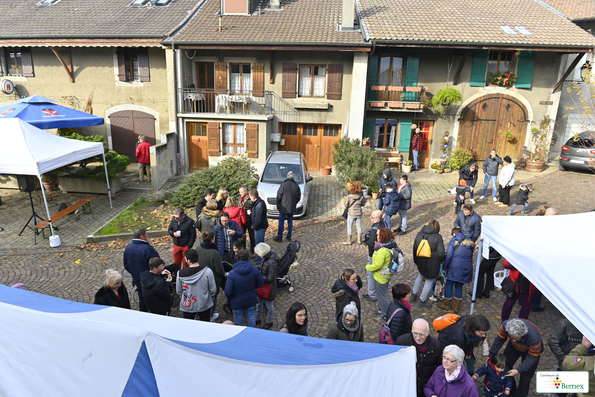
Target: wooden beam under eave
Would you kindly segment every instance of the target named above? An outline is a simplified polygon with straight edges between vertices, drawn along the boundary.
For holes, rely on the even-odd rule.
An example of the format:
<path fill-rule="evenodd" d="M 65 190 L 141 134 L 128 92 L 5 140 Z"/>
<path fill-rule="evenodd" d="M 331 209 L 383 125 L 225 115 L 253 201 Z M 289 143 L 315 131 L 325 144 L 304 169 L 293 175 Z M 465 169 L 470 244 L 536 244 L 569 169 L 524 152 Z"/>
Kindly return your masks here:
<path fill-rule="evenodd" d="M 555 86 L 552 92 L 552 94 L 556 92 L 562 85 L 566 78 L 569 76 L 580 61 L 584 55 L 584 53 L 579 53 L 571 64 L 558 82 Z"/>
<path fill-rule="evenodd" d="M 461 59 L 455 74 L 452 84 L 453 86 L 458 84 L 459 83 L 458 81 L 464 65 L 466 58 L 468 54 L 468 51 L 464 51 L 464 52 Z"/>
<path fill-rule="evenodd" d="M 73 69 L 72 65 L 71 52 L 69 48 L 68 50 L 68 66 L 54 47 L 49 47 L 56 56 L 66 71 L 69 76 L 71 83 L 74 83 Z"/>

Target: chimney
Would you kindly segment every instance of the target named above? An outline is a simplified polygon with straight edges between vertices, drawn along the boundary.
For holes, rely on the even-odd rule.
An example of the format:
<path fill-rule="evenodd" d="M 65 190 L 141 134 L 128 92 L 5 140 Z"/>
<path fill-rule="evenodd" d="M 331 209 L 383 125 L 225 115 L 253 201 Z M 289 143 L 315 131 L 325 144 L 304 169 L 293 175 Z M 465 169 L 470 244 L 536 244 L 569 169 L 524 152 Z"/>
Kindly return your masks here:
<path fill-rule="evenodd" d="M 280 8 L 280 0 L 270 0 L 270 9 L 273 10 L 279 10 Z"/>
<path fill-rule="evenodd" d="M 355 8 L 355 0 L 343 0 L 343 8 L 342 15 L 341 30 L 345 31 L 354 30 Z"/>

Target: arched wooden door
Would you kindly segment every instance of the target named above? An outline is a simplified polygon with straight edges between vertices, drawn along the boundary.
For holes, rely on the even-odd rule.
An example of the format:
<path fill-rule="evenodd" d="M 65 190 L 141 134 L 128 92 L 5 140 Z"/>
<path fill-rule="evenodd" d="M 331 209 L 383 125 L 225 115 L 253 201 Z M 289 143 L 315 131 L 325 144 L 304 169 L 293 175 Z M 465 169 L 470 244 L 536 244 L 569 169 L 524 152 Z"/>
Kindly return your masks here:
<path fill-rule="evenodd" d="M 144 135 L 146 139 L 151 145 L 155 145 L 155 117 L 151 114 L 140 111 L 126 110 L 113 113 L 108 116 L 110 120 L 112 142 L 113 150 L 121 154 L 127 155 L 133 163 L 137 163 L 136 152 L 136 145 L 139 135 Z"/>
<path fill-rule="evenodd" d="M 524 105 L 516 98 L 502 94 L 490 94 L 476 99 L 464 108 L 459 119 L 459 129 L 457 141 L 457 147 L 474 150 L 476 160 L 483 160 L 489 156 L 491 149 L 495 148 L 502 158 L 507 155 L 514 159 L 519 158 L 520 148 L 524 145 L 528 121 L 528 112 Z M 512 132 L 516 137 L 510 142 L 506 140 L 506 132 Z"/>

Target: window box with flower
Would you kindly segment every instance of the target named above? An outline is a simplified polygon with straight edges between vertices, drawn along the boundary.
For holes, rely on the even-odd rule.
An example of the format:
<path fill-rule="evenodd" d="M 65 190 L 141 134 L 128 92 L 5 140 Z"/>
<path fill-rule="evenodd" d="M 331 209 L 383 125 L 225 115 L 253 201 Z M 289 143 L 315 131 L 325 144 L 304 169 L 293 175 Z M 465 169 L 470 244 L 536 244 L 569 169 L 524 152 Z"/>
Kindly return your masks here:
<path fill-rule="evenodd" d="M 517 74 L 512 73 L 512 71 L 506 71 L 504 72 L 490 73 L 489 78 L 491 85 L 495 85 L 499 86 L 510 87 L 514 84 L 517 78 Z"/>

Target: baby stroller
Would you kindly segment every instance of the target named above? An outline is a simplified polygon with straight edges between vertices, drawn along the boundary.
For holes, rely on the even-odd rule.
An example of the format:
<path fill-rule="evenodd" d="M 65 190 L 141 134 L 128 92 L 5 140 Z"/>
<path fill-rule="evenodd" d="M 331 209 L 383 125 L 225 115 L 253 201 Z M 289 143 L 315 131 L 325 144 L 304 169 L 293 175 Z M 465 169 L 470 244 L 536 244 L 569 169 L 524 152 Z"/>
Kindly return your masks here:
<path fill-rule="evenodd" d="M 294 268 L 295 271 L 299 265 L 297 262 L 297 253 L 299 252 L 301 245 L 299 241 L 293 241 L 288 244 L 285 254 L 281 258 L 278 265 L 277 270 L 277 288 L 289 287 L 289 290 L 291 293 L 294 289 L 289 278 L 288 272 L 290 268 Z"/>
<path fill-rule="evenodd" d="M 443 266 L 441 263 L 440 267 L 439 274 L 433 283 L 430 291 L 430 295 L 429 299 L 433 301 L 444 300 L 444 289 L 446 278 L 443 271 Z"/>

